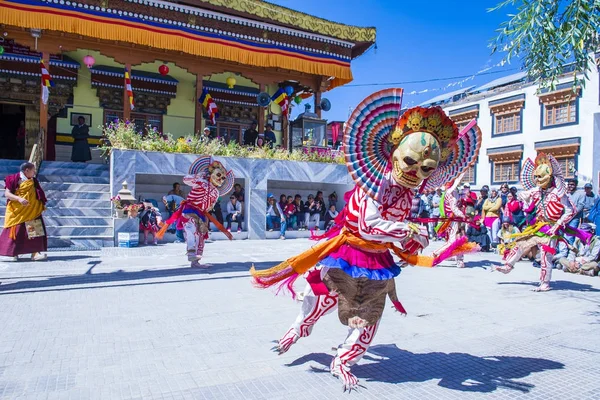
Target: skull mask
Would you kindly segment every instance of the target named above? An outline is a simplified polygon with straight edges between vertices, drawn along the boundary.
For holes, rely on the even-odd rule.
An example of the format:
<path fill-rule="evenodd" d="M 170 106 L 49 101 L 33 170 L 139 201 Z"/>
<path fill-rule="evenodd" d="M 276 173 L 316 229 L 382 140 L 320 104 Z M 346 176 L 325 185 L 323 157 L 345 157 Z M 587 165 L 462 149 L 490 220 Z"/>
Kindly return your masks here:
<path fill-rule="evenodd" d="M 438 141 L 432 134 L 425 132 L 414 132 L 405 137 L 394 151 L 392 155 L 393 167 L 392 175 L 395 181 L 402 186 L 409 188 L 415 188 L 421 184 L 423 180 L 427 179 L 437 167 L 440 160 L 440 147 Z"/>
<path fill-rule="evenodd" d="M 219 167 L 215 167 L 210 174 L 210 180 L 211 184 L 218 188 L 219 188 L 225 183 L 226 179 L 226 171 Z"/>
<path fill-rule="evenodd" d="M 553 173 L 552 168 L 548 163 L 543 162 L 539 163 L 534 172 L 534 176 L 537 186 L 543 189 L 547 189 L 551 183 Z"/>

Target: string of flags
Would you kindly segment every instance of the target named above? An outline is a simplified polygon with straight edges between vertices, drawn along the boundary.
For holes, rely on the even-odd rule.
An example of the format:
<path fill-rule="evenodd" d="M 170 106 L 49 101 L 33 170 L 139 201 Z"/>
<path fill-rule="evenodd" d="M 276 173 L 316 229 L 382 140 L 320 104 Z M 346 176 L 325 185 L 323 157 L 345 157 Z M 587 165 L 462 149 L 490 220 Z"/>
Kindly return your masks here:
<path fill-rule="evenodd" d="M 216 103 L 212 97 L 209 93 L 207 88 L 203 88 L 202 94 L 199 100 L 199 102 L 205 109 L 213 125 L 216 124 L 216 118 L 218 115 L 218 108 Z"/>
<path fill-rule="evenodd" d="M 41 71 L 41 75 L 42 97 L 42 101 L 45 106 L 48 102 L 49 96 L 49 88 L 55 86 L 48 71 L 45 66 L 45 65 L 42 59 L 40 61 Z"/>
<path fill-rule="evenodd" d="M 125 82 L 127 95 L 129 99 L 129 102 L 131 110 L 134 110 L 135 107 L 134 102 L 133 92 L 132 90 L 131 79 L 130 74 L 128 68 L 125 68 Z"/>

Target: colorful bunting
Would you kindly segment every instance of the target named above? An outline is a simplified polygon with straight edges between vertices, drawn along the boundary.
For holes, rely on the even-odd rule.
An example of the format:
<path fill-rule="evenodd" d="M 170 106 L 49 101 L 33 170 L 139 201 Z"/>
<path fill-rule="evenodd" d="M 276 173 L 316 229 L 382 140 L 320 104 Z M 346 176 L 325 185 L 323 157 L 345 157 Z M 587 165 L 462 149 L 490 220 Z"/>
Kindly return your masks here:
<path fill-rule="evenodd" d="M 283 116 L 284 115 L 288 115 L 290 110 L 289 103 L 289 98 L 287 94 L 284 90 L 283 88 L 279 88 L 275 94 L 271 97 L 272 101 L 279 105 L 281 108 Z"/>
<path fill-rule="evenodd" d="M 218 115 L 218 108 L 216 103 L 212 97 L 209 93 L 207 88 L 203 88 L 203 91 L 199 101 L 206 110 L 213 125 L 216 124 L 216 118 Z"/>
<path fill-rule="evenodd" d="M 43 60 L 40 60 L 41 70 L 41 75 L 42 97 L 42 101 L 44 105 L 46 105 L 48 101 L 49 95 L 49 87 L 53 87 L 55 85 L 54 84 L 49 73 L 44 64 Z"/>
<path fill-rule="evenodd" d="M 131 110 L 134 110 L 135 106 L 134 105 L 134 100 L 132 88 L 131 84 L 131 80 L 128 68 L 125 68 L 125 81 L 126 89 L 129 100 Z"/>

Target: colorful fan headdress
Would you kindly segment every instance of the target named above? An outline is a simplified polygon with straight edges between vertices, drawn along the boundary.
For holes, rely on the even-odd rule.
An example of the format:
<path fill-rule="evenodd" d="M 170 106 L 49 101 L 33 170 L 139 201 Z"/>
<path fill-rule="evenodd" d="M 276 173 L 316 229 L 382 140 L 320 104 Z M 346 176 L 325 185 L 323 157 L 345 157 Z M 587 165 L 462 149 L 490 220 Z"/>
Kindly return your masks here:
<path fill-rule="evenodd" d="M 234 185 L 234 176 L 233 171 L 226 169 L 221 162 L 217 161 L 213 161 L 211 156 L 201 156 L 192 163 L 189 169 L 189 175 L 200 175 L 204 178 L 208 180 L 210 177 L 210 175 L 215 168 L 219 168 L 226 172 L 226 179 L 224 183 L 221 187 L 217 188 L 220 196 L 222 196 L 230 192 Z"/>
<path fill-rule="evenodd" d="M 400 113 L 403 90 L 398 88 L 379 91 L 365 98 L 354 110 L 346 125 L 344 136 L 344 149 L 348 170 L 358 186 L 370 196 L 375 197 L 381 185 L 384 174 L 390 169 L 392 152 L 409 134 L 416 132 L 428 132 L 436 138 L 442 149 L 440 164 L 424 184 L 421 189 L 432 189 L 442 186 L 463 172 L 474 163 L 481 145 L 481 132 L 473 120 L 460 134 L 455 124 L 440 107 L 423 108 L 417 107 L 406 110 L 400 118 Z"/>
<path fill-rule="evenodd" d="M 531 190 L 537 186 L 535 176 L 535 172 L 538 166 L 542 164 L 547 164 L 550 168 L 553 180 L 553 186 L 556 187 L 559 196 L 563 196 L 566 192 L 567 189 L 564 175 L 560 164 L 552 155 L 541 152 L 539 152 L 536 157 L 535 162 L 529 158 L 524 162 L 521 173 L 521 183 L 526 190 Z"/>

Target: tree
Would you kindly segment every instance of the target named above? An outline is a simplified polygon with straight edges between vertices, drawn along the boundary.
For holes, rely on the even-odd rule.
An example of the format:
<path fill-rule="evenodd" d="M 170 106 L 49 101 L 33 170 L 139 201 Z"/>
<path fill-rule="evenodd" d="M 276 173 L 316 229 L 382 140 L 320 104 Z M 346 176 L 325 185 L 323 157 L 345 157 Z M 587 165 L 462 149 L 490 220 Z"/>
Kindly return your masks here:
<path fill-rule="evenodd" d="M 516 7 L 517 14 L 508 14 L 509 20 L 501 24 L 497 36 L 490 45 L 492 53 L 505 52 L 504 60 L 509 63 L 512 58 L 518 58 L 531 80 L 538 83 L 540 87 L 548 87 L 554 89 L 558 79 L 563 74 L 572 72 L 574 77 L 574 85 L 584 84 L 595 62 L 594 55 L 599 45 L 600 15 L 600 0 L 504 0 L 495 7 L 487 11 L 493 12 L 508 7 Z M 583 80 L 578 77 L 578 73 L 583 73 Z"/>

